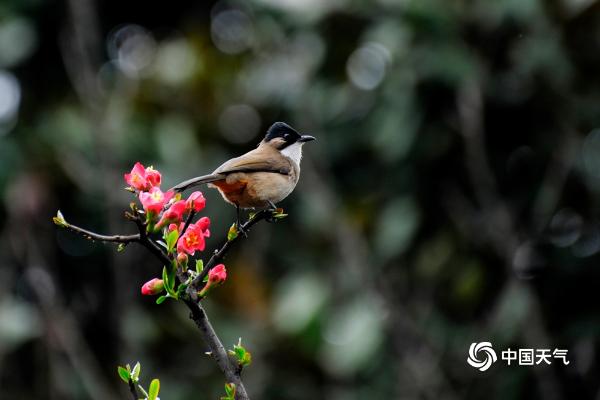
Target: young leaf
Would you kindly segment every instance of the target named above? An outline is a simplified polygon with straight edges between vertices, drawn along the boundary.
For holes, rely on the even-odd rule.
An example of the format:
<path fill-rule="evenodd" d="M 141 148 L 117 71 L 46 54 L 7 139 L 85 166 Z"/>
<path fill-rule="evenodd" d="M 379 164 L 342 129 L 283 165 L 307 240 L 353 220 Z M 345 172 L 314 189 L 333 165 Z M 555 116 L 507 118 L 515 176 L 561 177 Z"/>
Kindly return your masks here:
<path fill-rule="evenodd" d="M 126 383 L 129 383 L 130 375 L 129 371 L 125 368 L 121 366 L 118 366 L 118 374 L 121 379 Z"/>
<path fill-rule="evenodd" d="M 137 361 L 131 373 L 131 379 L 135 382 L 137 382 L 139 380 L 139 376 L 141 371 L 141 364 L 138 362 Z"/>
<path fill-rule="evenodd" d="M 167 248 L 167 250 L 170 254 L 174 249 L 176 244 L 179 237 L 179 232 L 176 230 L 172 230 L 166 234 L 166 239 L 165 237 Z"/>
<path fill-rule="evenodd" d="M 197 260 L 196 261 L 196 272 L 201 273 L 204 267 L 203 260 L 199 259 Z"/>
<path fill-rule="evenodd" d="M 124 250 L 126 246 L 126 244 L 124 243 L 119 243 L 117 247 L 117 251 L 120 252 L 124 251 Z"/>
<path fill-rule="evenodd" d="M 53 223 L 61 227 L 66 227 L 67 225 L 66 221 L 63 216 L 60 210 L 58 210 L 56 215 L 57 216 L 53 217 Z"/>
<path fill-rule="evenodd" d="M 238 232 L 236 224 L 235 223 L 231 225 L 227 234 L 227 240 L 229 241 L 233 240 L 238 237 Z"/>
<path fill-rule="evenodd" d="M 233 383 L 226 383 L 225 386 L 225 390 L 227 397 L 224 399 L 229 400 L 233 400 L 235 399 L 236 389 L 236 385 Z"/>
<path fill-rule="evenodd" d="M 252 358 L 251 353 L 244 348 L 241 343 L 241 337 L 236 345 L 233 346 L 233 350 L 229 350 L 228 353 L 236 358 L 236 360 L 240 366 L 244 367 L 250 365 Z"/>
<path fill-rule="evenodd" d="M 163 303 L 167 298 L 167 296 L 161 295 L 161 296 L 157 298 L 156 303 L 157 304 L 159 305 Z"/>
<path fill-rule="evenodd" d="M 160 383 L 158 379 L 153 379 L 150 384 L 148 392 L 148 400 L 156 400 L 157 397 L 159 392 L 160 387 Z"/>
<path fill-rule="evenodd" d="M 165 289 L 170 296 L 174 298 L 177 298 L 177 296 L 175 292 L 174 293 L 175 279 L 175 273 L 173 269 L 171 268 L 163 267 L 163 273 L 162 275 Z"/>

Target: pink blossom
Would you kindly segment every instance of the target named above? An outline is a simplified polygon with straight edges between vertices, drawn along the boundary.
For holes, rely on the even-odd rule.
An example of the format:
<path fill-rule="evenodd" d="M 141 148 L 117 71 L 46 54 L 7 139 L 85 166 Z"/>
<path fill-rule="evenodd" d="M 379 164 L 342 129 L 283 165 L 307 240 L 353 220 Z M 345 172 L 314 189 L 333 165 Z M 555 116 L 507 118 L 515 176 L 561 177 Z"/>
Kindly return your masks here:
<path fill-rule="evenodd" d="M 186 253 L 193 256 L 196 250 L 203 251 L 205 247 L 205 240 L 204 238 L 210 235 L 208 228 L 210 224 L 210 221 L 208 217 L 203 217 L 194 224 L 190 224 L 185 233 L 178 239 L 177 249 L 178 253 Z"/>
<path fill-rule="evenodd" d="M 136 162 L 130 173 L 123 176 L 127 184 L 137 190 L 142 191 L 146 191 L 151 189 L 151 188 L 159 186 L 161 182 L 161 174 L 156 170 L 151 167 L 145 168 L 140 162 Z"/>
<path fill-rule="evenodd" d="M 139 199 L 143 206 L 144 210 L 148 213 L 159 214 L 162 210 L 164 206 L 174 195 L 174 191 L 169 191 L 164 193 L 157 187 L 152 187 L 149 192 L 143 192 L 139 194 Z"/>
<path fill-rule="evenodd" d="M 183 218 L 183 214 L 185 213 L 186 209 L 186 202 L 183 200 L 179 200 L 171 205 L 163 214 L 160 220 L 156 225 L 156 229 L 160 229 L 167 224 L 181 222 Z"/>
<path fill-rule="evenodd" d="M 140 190 L 146 190 L 147 185 L 146 174 L 146 170 L 140 162 L 136 162 L 130 173 L 123 176 L 127 184 L 135 189 Z"/>
<path fill-rule="evenodd" d="M 155 278 L 147 282 L 142 286 L 141 291 L 142 295 L 154 295 L 158 294 L 162 292 L 164 288 L 164 284 L 162 279 Z"/>
<path fill-rule="evenodd" d="M 206 201 L 201 191 L 196 191 L 192 193 L 191 193 L 187 200 L 186 205 L 188 210 L 196 212 L 200 211 L 205 207 Z"/>

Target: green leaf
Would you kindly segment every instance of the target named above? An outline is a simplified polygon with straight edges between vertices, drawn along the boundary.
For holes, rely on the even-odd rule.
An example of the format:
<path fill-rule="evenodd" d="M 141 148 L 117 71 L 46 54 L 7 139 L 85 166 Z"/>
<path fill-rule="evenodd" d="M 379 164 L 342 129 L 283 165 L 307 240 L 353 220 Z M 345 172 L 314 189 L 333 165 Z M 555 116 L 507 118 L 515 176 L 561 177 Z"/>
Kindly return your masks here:
<path fill-rule="evenodd" d="M 126 383 L 129 383 L 130 375 L 129 371 L 125 368 L 121 366 L 118 366 L 118 374 L 122 380 Z"/>
<path fill-rule="evenodd" d="M 228 353 L 236 358 L 236 360 L 240 366 L 244 367 L 250 365 L 252 358 L 251 353 L 244 348 L 241 343 L 241 337 L 236 345 L 233 346 L 233 350 L 229 350 Z"/>
<path fill-rule="evenodd" d="M 124 243 L 119 243 L 117 247 L 117 251 L 120 252 L 124 251 L 124 250 L 126 246 L 126 244 Z"/>
<path fill-rule="evenodd" d="M 148 400 L 156 400 L 157 397 L 159 392 L 160 387 L 160 383 L 158 379 L 153 379 L 150 384 L 148 392 Z"/>
<path fill-rule="evenodd" d="M 204 267 L 203 260 L 199 259 L 197 260 L 196 261 L 196 272 L 201 273 Z"/>
<path fill-rule="evenodd" d="M 227 234 L 227 240 L 229 241 L 233 240 L 238 237 L 238 232 L 237 227 L 235 223 L 233 223 L 229 229 L 228 233 Z"/>
<path fill-rule="evenodd" d="M 174 298 L 178 298 L 174 290 L 175 282 L 175 271 L 171 268 L 163 267 L 163 272 L 162 276 L 164 284 L 165 289 L 170 296 Z"/>
<path fill-rule="evenodd" d="M 225 386 L 225 390 L 227 397 L 224 399 L 228 400 L 232 399 L 231 400 L 235 399 L 236 389 L 236 385 L 233 383 L 226 383 Z"/>
<path fill-rule="evenodd" d="M 166 234 L 166 239 L 165 237 L 167 248 L 167 250 L 170 254 L 174 249 L 176 245 L 177 241 L 179 237 L 179 232 L 176 230 L 172 230 Z"/>
<path fill-rule="evenodd" d="M 281 208 L 279 208 L 272 212 L 272 218 L 277 219 L 282 219 L 288 216 L 288 214 L 285 214 Z"/>
<path fill-rule="evenodd" d="M 58 210 L 56 215 L 57 216 L 53 217 L 53 223 L 60 227 L 67 227 L 67 223 L 62 214 L 60 210 Z"/>
<path fill-rule="evenodd" d="M 138 362 L 137 361 L 131 373 L 131 379 L 135 382 L 137 382 L 139 380 L 139 376 L 141 371 L 141 364 Z"/>
<path fill-rule="evenodd" d="M 156 303 L 157 304 L 159 305 L 163 303 L 167 298 L 167 296 L 161 295 L 161 296 L 157 298 Z"/>

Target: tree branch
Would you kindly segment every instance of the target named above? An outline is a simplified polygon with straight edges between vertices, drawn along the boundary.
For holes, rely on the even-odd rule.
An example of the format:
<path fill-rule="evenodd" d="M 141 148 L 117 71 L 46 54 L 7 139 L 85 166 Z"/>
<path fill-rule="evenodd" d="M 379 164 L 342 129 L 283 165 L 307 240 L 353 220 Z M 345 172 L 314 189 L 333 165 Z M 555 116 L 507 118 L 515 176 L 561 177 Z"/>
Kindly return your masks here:
<path fill-rule="evenodd" d="M 104 235 L 93 232 L 69 223 L 68 224 L 65 220 L 62 226 L 76 233 L 81 235 L 90 240 L 97 241 L 118 243 L 127 244 L 140 241 L 140 234 L 126 235 Z"/>
<path fill-rule="evenodd" d="M 232 382 L 236 384 L 236 400 L 249 400 L 248 396 L 237 368 L 230 360 L 226 350 L 217 335 L 201 305 L 191 300 L 184 300 L 184 302 L 190 310 L 190 317 L 195 323 L 201 332 L 204 341 L 210 349 L 211 355 L 225 376 L 227 382 Z"/>
<path fill-rule="evenodd" d="M 197 293 L 198 287 L 211 269 L 223 260 L 230 247 L 240 239 L 241 235 L 237 236 L 225 242 L 212 256 L 201 272 L 190 285 L 187 291 L 189 298 L 182 299 L 190 311 L 190 318 L 195 322 L 201 333 L 204 341 L 209 348 L 212 356 L 228 382 L 236 384 L 236 400 L 250 400 L 241 379 L 241 370 L 230 359 L 224 346 L 218 337 L 198 299 Z M 60 213 L 53 221 L 58 225 L 90 239 L 106 242 L 113 242 L 125 244 L 133 242 L 139 243 L 149 250 L 165 265 L 171 265 L 171 259 L 146 232 L 146 225 L 137 214 L 126 213 L 126 217 L 136 223 L 140 234 L 133 235 L 101 235 L 68 223 Z M 239 230 L 245 235 L 256 224 L 263 220 L 273 219 L 275 211 L 269 209 L 260 211 L 243 224 Z M 184 230 L 189 226 L 195 213 L 191 212 L 185 223 Z M 130 380 L 129 385 L 133 397 L 137 399 L 137 391 Z M 184 283 L 185 277 L 178 274 L 180 282 Z"/>

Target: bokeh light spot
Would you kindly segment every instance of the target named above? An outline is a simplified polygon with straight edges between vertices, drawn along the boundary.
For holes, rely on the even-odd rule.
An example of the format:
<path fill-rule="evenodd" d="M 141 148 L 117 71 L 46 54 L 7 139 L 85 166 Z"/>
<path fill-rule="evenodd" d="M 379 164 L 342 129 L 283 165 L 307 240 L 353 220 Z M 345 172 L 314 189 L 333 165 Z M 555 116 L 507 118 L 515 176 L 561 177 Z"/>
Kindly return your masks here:
<path fill-rule="evenodd" d="M 0 70 L 0 135 L 8 132 L 13 127 L 19 108 L 21 97 L 21 89 L 18 81 L 14 75 L 6 71 Z"/>
<path fill-rule="evenodd" d="M 378 43 L 370 42 L 356 49 L 350 56 L 346 65 L 346 70 L 349 78 L 354 85 L 363 90 L 373 90 L 381 83 L 384 78 L 390 59 L 390 54 L 386 47 Z"/>
<path fill-rule="evenodd" d="M 254 108 L 245 104 L 229 105 L 221 114 L 219 118 L 219 127 L 224 136 L 232 143 L 246 143 L 257 135 L 261 122 L 260 116 Z"/>
<path fill-rule="evenodd" d="M 121 71 L 128 76 L 132 78 L 136 78 L 143 74 L 154 58 L 156 50 L 156 42 L 150 33 L 142 27 L 137 25 L 125 25 L 116 29 L 109 35 L 108 44 L 108 52 L 111 59 L 116 60 Z"/>
<path fill-rule="evenodd" d="M 249 17 L 243 11 L 232 9 L 217 13 L 213 18 L 211 22 L 211 35 L 213 42 L 218 49 L 224 53 L 229 54 L 238 54 L 248 49 L 253 42 L 254 34 L 252 23 Z"/>

